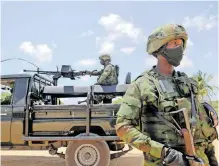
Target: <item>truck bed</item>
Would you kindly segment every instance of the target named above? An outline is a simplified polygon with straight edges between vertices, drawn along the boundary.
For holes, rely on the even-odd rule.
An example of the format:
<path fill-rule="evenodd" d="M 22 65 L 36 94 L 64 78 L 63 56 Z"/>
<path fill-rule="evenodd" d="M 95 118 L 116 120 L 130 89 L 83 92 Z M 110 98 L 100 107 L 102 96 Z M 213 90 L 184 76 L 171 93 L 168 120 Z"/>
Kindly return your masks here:
<path fill-rule="evenodd" d="M 36 136 L 38 135 L 42 136 L 43 135 L 48 136 L 48 135 L 52 136 L 63 135 L 69 135 L 70 131 L 73 135 L 79 133 L 85 132 L 88 121 L 89 110 L 88 110 L 86 105 L 37 105 L 32 108 L 31 114 L 32 128 L 30 135 Z M 107 104 L 101 105 L 97 104 L 99 105 L 94 105 L 90 107 L 90 125 L 91 133 L 93 129 L 94 131 L 99 130 L 100 135 L 115 135 L 115 131 L 114 127 L 116 120 L 116 114 L 120 106 L 119 104 Z"/>

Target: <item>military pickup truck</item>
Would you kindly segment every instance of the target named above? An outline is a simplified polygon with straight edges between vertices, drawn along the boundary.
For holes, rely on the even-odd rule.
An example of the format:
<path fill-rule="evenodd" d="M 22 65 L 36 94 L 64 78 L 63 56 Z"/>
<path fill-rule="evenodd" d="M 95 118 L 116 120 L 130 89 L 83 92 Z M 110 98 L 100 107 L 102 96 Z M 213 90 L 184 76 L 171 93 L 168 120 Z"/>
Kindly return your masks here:
<path fill-rule="evenodd" d="M 63 65 L 61 72 L 57 72 L 55 76 L 51 79 L 47 79 L 46 77 L 39 74 L 26 74 L 2 75 L 1 78 L 1 137 L 1 149 L 24 149 L 43 150 L 47 149 L 51 155 L 58 155 L 66 160 L 66 166 L 105 166 L 109 165 L 110 159 L 110 151 L 116 151 L 124 149 L 124 143 L 117 137 L 114 126 L 116 121 L 116 114 L 119 108 L 119 104 L 106 103 L 94 104 L 93 99 L 95 95 L 101 95 L 112 94 L 115 96 L 123 96 L 131 82 L 126 80 L 125 84 L 106 86 L 95 85 L 91 86 L 57 86 L 57 74 L 61 77 L 67 77 L 72 79 L 77 74 L 71 70 L 69 66 Z M 66 105 L 60 104 L 60 98 L 67 98 L 86 97 L 85 104 Z M 65 153 L 58 153 L 59 147 L 67 147 Z"/>

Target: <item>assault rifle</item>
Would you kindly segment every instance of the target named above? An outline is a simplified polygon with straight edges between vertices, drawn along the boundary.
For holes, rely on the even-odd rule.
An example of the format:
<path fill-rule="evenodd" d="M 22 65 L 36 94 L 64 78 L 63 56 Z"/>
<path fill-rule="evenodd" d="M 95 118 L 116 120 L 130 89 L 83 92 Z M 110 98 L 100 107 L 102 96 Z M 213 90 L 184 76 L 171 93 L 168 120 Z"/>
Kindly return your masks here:
<path fill-rule="evenodd" d="M 176 126 L 174 125 L 169 121 L 159 114 L 158 114 L 156 109 L 153 107 L 149 107 L 153 110 L 152 112 L 156 117 L 162 121 L 168 126 L 177 132 L 182 136 L 183 136 L 185 144 L 185 152 L 186 158 L 187 158 L 189 162 L 189 166 L 204 166 L 204 162 L 199 158 L 196 155 L 196 154 L 194 146 L 194 142 L 190 125 L 188 111 L 186 108 L 182 108 L 182 109 L 176 111 L 168 112 L 169 115 L 171 115 L 172 119 L 176 125 Z M 181 113 L 182 111 L 183 113 L 185 124 L 186 126 L 182 128 L 173 117 L 172 115 L 177 113 Z"/>
<path fill-rule="evenodd" d="M 78 71 L 72 70 L 71 66 L 69 65 L 62 65 L 61 71 L 58 71 L 58 68 L 57 71 L 42 71 L 38 69 L 36 70 L 22 70 L 25 72 L 37 72 L 35 73 L 40 74 L 53 75 L 54 86 L 55 85 L 56 87 L 58 83 L 58 79 L 62 77 L 65 78 L 70 78 L 71 80 L 75 80 L 77 76 L 78 79 L 80 75 L 81 76 L 85 75 L 85 71 Z"/>
<path fill-rule="evenodd" d="M 184 138 L 185 144 L 185 151 L 187 156 L 186 156 L 189 161 L 190 166 L 204 166 L 204 162 L 200 158 L 196 157 L 196 153 L 195 151 L 193 138 L 192 133 L 190 126 L 189 118 L 188 114 L 188 110 L 186 108 L 183 112 L 185 122 L 186 126 L 186 128 L 182 128 L 181 131 Z"/>

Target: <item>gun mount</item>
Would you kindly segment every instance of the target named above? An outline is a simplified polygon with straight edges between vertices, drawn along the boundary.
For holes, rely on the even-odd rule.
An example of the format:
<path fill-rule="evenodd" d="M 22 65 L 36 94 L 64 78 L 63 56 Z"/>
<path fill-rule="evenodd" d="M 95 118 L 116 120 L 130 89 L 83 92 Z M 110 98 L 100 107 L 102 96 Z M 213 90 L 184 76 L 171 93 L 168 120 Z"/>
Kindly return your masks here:
<path fill-rule="evenodd" d="M 58 79 L 62 78 L 60 77 L 66 78 L 70 78 L 71 80 L 75 80 L 77 76 L 78 79 L 80 75 L 81 76 L 85 75 L 85 71 L 78 71 L 72 70 L 71 66 L 69 65 L 62 65 L 61 71 L 43 71 L 38 69 L 36 70 L 22 70 L 25 72 L 35 72 L 39 74 L 53 75 L 53 77 L 54 85 L 57 86 L 58 84 Z"/>

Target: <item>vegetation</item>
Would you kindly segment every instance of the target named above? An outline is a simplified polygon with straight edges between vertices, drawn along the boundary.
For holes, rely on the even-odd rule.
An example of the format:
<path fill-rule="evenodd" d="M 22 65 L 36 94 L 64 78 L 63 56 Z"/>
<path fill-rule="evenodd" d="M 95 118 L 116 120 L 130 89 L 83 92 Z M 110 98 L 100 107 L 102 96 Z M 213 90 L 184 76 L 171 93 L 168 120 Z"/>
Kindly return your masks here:
<path fill-rule="evenodd" d="M 213 86 L 209 85 L 209 83 L 213 78 L 213 76 L 211 75 L 206 74 L 208 73 L 204 73 L 200 71 L 198 71 L 192 78 L 197 81 L 198 85 L 198 90 L 199 100 L 202 101 L 204 97 L 208 96 L 207 97 L 211 100 L 211 96 L 215 95 L 216 93 L 214 92 L 219 90 L 219 88 L 217 86 Z"/>

